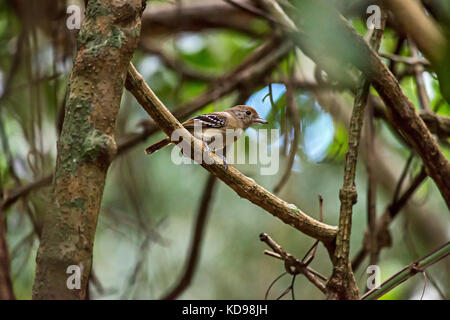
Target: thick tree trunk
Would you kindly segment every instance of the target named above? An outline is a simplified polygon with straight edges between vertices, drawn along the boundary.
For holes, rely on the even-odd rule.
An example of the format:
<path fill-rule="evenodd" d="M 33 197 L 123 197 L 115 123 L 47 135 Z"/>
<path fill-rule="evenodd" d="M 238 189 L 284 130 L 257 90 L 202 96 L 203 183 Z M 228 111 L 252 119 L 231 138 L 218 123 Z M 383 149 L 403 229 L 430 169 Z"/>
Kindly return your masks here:
<path fill-rule="evenodd" d="M 10 262 L 7 243 L 6 234 L 6 219 L 0 208 L 0 300 L 14 300 L 15 298 L 13 290 L 11 278 L 10 273 Z"/>
<path fill-rule="evenodd" d="M 89 0 L 86 12 L 86 17 L 78 38 L 78 49 L 69 83 L 69 90 L 63 127 L 58 143 L 58 154 L 53 185 L 54 189 L 53 209 L 47 214 L 44 223 L 41 243 L 38 251 L 35 281 L 33 289 L 33 299 L 84 299 L 91 267 L 94 238 L 107 170 L 117 148 L 114 139 L 114 130 L 129 63 L 138 42 L 141 26 L 141 16 L 146 2 L 141 0 Z M 81 270 L 79 286 L 77 282 L 77 270 Z"/>

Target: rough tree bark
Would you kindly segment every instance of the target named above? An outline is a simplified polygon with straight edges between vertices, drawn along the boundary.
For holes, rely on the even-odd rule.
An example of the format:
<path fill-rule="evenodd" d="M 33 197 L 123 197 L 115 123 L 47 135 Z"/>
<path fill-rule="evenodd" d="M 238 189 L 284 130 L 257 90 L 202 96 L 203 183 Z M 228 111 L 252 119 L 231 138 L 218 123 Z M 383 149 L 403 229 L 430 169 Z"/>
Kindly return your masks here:
<path fill-rule="evenodd" d="M 308 36 L 302 37 L 296 33 L 292 34 L 292 38 L 297 45 L 326 71 L 330 68 L 334 70 L 335 66 L 342 66 L 350 64 L 361 70 L 367 78 L 371 80 L 374 87 L 387 107 L 387 117 L 406 141 L 421 158 L 425 166 L 427 173 L 435 182 L 448 207 L 450 207 L 450 164 L 440 149 L 436 139 L 431 134 L 424 122 L 415 111 L 414 105 L 403 92 L 397 80 L 380 58 L 375 51 L 370 48 L 364 40 L 347 21 L 323 0 L 310 1 L 312 0 L 299 2 L 299 15 L 295 18 L 303 21 L 301 31 Z M 320 55 L 328 48 L 334 48 L 333 55 L 333 64 L 323 58 L 328 56 Z M 312 13 L 306 16 L 305 12 Z M 343 35 L 338 38 L 336 34 Z M 343 73 L 346 69 L 341 68 Z"/>
<path fill-rule="evenodd" d="M 333 273 L 326 285 L 329 290 L 328 299 L 358 299 L 359 295 L 358 288 L 354 276 L 349 258 L 350 250 L 350 238 L 353 212 L 352 209 L 357 200 L 357 193 L 355 184 L 356 168 L 358 157 L 358 150 L 366 106 L 371 82 L 362 74 L 360 87 L 358 87 L 351 119 L 349 130 L 348 150 L 346 157 L 343 186 L 340 191 L 339 196 L 341 203 L 339 221 L 339 227 L 336 242 L 336 247 L 333 264 Z M 374 30 L 371 37 L 370 42 L 371 47 L 376 51 L 378 51 L 386 22 L 387 14 L 383 12 L 382 16 L 381 29 Z"/>
<path fill-rule="evenodd" d="M 6 220 L 4 215 L 0 209 L 0 300 L 14 300 L 15 298 L 13 290 L 11 278 L 10 273 L 10 262 L 7 243 L 5 226 L 6 224 Z"/>
<path fill-rule="evenodd" d="M 84 299 L 92 262 L 92 252 L 97 221 L 107 170 L 117 149 L 114 137 L 115 124 L 128 67 L 132 55 L 138 44 L 141 26 L 141 16 L 146 2 L 141 0 L 90 0 L 87 5 L 86 16 L 78 38 L 78 50 L 69 82 L 69 90 L 63 127 L 58 143 L 58 154 L 53 185 L 54 191 L 53 208 L 45 218 L 41 243 L 38 251 L 35 281 L 33 289 L 33 299 Z M 65 272 L 70 265 L 79 265 L 81 272 L 81 285 L 79 289 L 68 289 L 67 282 L 69 275 Z"/>
<path fill-rule="evenodd" d="M 210 165 L 205 161 L 201 163 L 202 166 L 229 186 L 240 196 L 248 200 L 264 209 L 287 224 L 308 235 L 323 242 L 326 247 L 330 250 L 332 244 L 336 236 L 337 231 L 335 227 L 325 224 L 312 218 L 295 206 L 286 202 L 272 194 L 254 182 L 254 180 L 247 177 L 231 166 L 225 171 L 222 159 L 213 153 L 205 154 L 213 161 Z M 182 143 L 188 142 L 191 146 L 195 146 L 195 150 L 200 150 L 205 151 L 203 143 L 193 137 L 170 112 L 145 82 L 132 64 L 130 66 L 126 86 L 145 110 L 170 138 L 173 130 L 178 130 Z M 194 151 L 190 156 L 194 159 L 196 155 Z"/>

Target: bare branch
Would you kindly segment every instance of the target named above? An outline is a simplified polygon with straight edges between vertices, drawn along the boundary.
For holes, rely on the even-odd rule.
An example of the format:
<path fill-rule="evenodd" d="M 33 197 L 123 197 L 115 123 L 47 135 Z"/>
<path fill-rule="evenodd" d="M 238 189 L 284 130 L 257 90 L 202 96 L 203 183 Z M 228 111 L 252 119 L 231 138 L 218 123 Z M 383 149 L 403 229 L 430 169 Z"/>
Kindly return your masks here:
<path fill-rule="evenodd" d="M 323 67 L 325 71 L 329 72 L 329 68 L 335 68 L 344 64 L 350 63 L 362 71 L 367 78 L 371 81 L 374 87 L 378 92 L 388 108 L 388 117 L 393 124 L 395 129 L 402 135 L 410 146 L 420 155 L 429 175 L 435 182 L 448 206 L 450 208 L 450 164 L 440 149 L 437 142 L 415 111 L 413 103 L 409 100 L 402 90 L 397 80 L 382 61 L 375 51 L 369 46 L 348 21 L 343 18 L 335 9 L 328 5 L 327 1 L 320 0 L 310 1 L 299 2 L 307 10 L 299 10 L 299 19 L 304 19 L 302 26 L 303 30 L 307 37 L 296 35 L 294 28 L 289 35 L 297 45 L 305 51 L 314 61 L 318 60 L 322 63 L 327 63 Z M 330 48 L 334 48 L 333 61 L 323 61 L 323 52 Z M 327 33 L 322 32 L 323 28 L 339 31 L 342 37 L 335 37 L 333 32 Z M 308 16 L 308 9 L 322 13 Z M 320 30 L 314 29 L 318 24 L 322 24 Z M 353 48 L 352 53 L 347 50 L 348 46 Z M 340 70 L 346 71 L 341 66 Z M 346 40 L 343 46 L 342 40 Z"/>
<path fill-rule="evenodd" d="M 287 166 L 280 180 L 274 188 L 274 193 L 278 194 L 283 186 L 287 183 L 293 167 L 298 148 L 299 133 L 300 127 L 300 122 L 296 104 L 295 99 L 295 92 L 294 88 L 290 84 L 286 88 L 286 106 L 289 117 L 292 124 L 293 130 L 293 137 L 291 140 Z M 286 130 L 286 135 L 290 135 L 289 134 L 291 130 Z"/>
<path fill-rule="evenodd" d="M 417 93 L 421 109 L 427 111 L 431 112 L 430 101 L 428 95 L 426 91 L 423 75 L 424 67 L 420 64 L 414 64 L 413 67 L 414 75 L 417 89 Z M 412 55 L 412 59 L 417 59 L 419 56 L 418 50 L 416 45 L 410 38 L 408 41 L 410 50 Z"/>
<path fill-rule="evenodd" d="M 14 203 L 22 197 L 28 195 L 31 191 L 50 185 L 53 179 L 53 175 L 47 175 L 35 181 L 11 191 L 5 191 L 3 195 L 2 194 L 3 201 L 0 206 L 0 209 L 5 210 Z"/>
<path fill-rule="evenodd" d="M 383 1 L 387 8 L 393 12 L 404 32 L 411 36 L 422 52 L 434 63 L 440 63 L 443 58 L 446 45 L 446 41 L 439 27 L 430 16 L 426 15 L 424 10 L 419 3 L 415 1 L 395 0 L 385 0 Z M 410 24 L 413 18 L 414 24 Z"/>
<path fill-rule="evenodd" d="M 264 209 L 287 224 L 310 236 L 320 240 L 326 245 L 328 245 L 333 242 L 335 236 L 336 228 L 322 223 L 310 217 L 295 206 L 284 201 L 278 198 L 263 188 L 231 166 L 226 171 L 221 159 L 213 153 L 208 155 L 214 163 L 210 164 L 203 162 L 201 165 L 232 188 L 241 197 L 245 198 Z M 132 93 L 147 112 L 169 137 L 175 129 L 182 133 L 180 138 L 184 141 L 189 141 L 191 146 L 195 146 L 194 150 L 205 150 L 203 143 L 193 137 L 170 112 L 148 86 L 134 67 L 130 65 L 126 86 Z M 195 158 L 195 154 L 191 154 L 191 158 Z"/>
<path fill-rule="evenodd" d="M 427 268 L 445 258 L 450 254 L 450 242 L 448 242 L 442 246 L 426 256 L 412 263 L 401 270 L 392 276 L 380 285 L 380 286 L 369 291 L 360 298 L 363 300 L 372 300 L 380 298 L 382 296 L 418 273 L 423 273 Z"/>
<path fill-rule="evenodd" d="M 326 280 L 326 278 L 307 266 L 307 265 L 288 253 L 268 235 L 265 232 L 260 235 L 260 240 L 265 243 L 281 257 L 281 260 L 285 261 L 286 272 L 293 275 L 302 274 L 323 293 L 326 294 L 327 292 L 325 285 L 319 281 L 318 277 L 322 279 L 322 280 Z"/>
<path fill-rule="evenodd" d="M 423 168 L 418 175 L 413 180 L 408 188 L 396 201 L 391 203 L 377 221 L 375 230 L 376 234 L 377 244 L 376 246 L 377 250 L 376 254 L 378 255 L 383 248 L 391 245 L 391 239 L 388 228 L 390 224 L 412 196 L 419 186 L 420 186 L 427 176 Z M 366 235 L 364 241 L 363 248 L 356 254 L 352 264 L 353 269 L 356 270 L 360 265 L 369 251 L 368 237 L 368 233 L 366 230 Z"/>
<path fill-rule="evenodd" d="M 377 188 L 375 176 L 374 165 L 375 143 L 374 145 L 375 137 L 375 132 L 373 110 L 373 105 L 369 101 L 367 104 L 365 116 L 366 120 L 366 144 L 367 154 L 366 169 L 368 178 L 367 179 L 367 215 L 370 250 L 370 256 L 371 264 L 377 264 L 377 258 L 376 254 L 377 250 L 376 228 L 376 202 Z"/>
<path fill-rule="evenodd" d="M 149 54 L 156 55 L 160 58 L 165 65 L 170 68 L 177 72 L 181 77 L 188 79 L 206 82 L 211 82 L 217 79 L 215 77 L 201 73 L 194 70 L 186 66 L 180 61 L 170 56 L 161 49 L 153 45 L 148 41 L 141 41 L 140 45 L 140 49 Z"/>
<path fill-rule="evenodd" d="M 244 11 L 236 8 L 224 2 L 213 0 L 203 0 L 194 2 L 184 2 L 180 9 L 172 5 L 152 5 L 150 10 L 146 10 L 143 16 L 142 39 L 145 41 L 147 37 L 152 38 L 159 36 L 169 35 L 178 32 L 195 31 L 211 29 L 229 29 L 239 31 L 254 37 L 264 36 L 264 33 L 253 27 L 251 21 L 255 21 L 259 20 L 255 16 Z M 250 1 L 246 0 L 235 0 L 236 2 L 244 4 L 251 5 Z M 245 21 L 249 23 L 241 23 Z"/>
<path fill-rule="evenodd" d="M 380 57 L 382 57 L 390 60 L 394 62 L 398 62 L 410 65 L 415 65 L 420 64 L 425 66 L 429 66 L 430 64 L 426 59 L 418 57 L 406 57 L 393 54 L 383 53 L 379 53 Z"/>
<path fill-rule="evenodd" d="M 175 116 L 180 119 L 184 119 L 215 100 L 220 98 L 230 93 L 239 88 L 243 91 L 250 91 L 260 83 L 263 79 L 263 75 L 269 73 L 277 64 L 282 57 L 288 53 L 291 48 L 290 44 L 284 44 L 280 46 L 279 39 L 275 38 L 270 38 L 258 48 L 246 59 L 231 72 L 212 83 L 208 89 L 204 92 L 190 101 L 177 108 L 174 112 Z M 54 176 L 50 174 L 15 190 L 4 191 L 2 195 L 3 201 L 0 205 L 0 208 L 6 209 L 22 197 L 35 190 L 50 185 Z M 142 124 L 144 130 L 140 133 L 136 133 L 128 135 L 120 139 L 118 143 L 117 156 L 123 154 L 140 143 L 144 142 L 147 138 L 160 130 L 159 126 L 153 121 L 149 120 Z"/>
<path fill-rule="evenodd" d="M 6 222 L 6 218 L 1 209 L 0 210 L 0 300 L 14 300 L 15 298 L 11 279 L 10 268 L 10 262 L 7 243 L 5 226 Z"/>

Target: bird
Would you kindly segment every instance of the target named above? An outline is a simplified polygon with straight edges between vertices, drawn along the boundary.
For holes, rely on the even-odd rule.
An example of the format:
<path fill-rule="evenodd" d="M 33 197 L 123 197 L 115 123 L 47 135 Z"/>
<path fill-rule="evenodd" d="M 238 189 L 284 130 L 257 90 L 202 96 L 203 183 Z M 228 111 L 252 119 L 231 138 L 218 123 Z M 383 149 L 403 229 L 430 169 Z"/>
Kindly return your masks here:
<path fill-rule="evenodd" d="M 198 139 L 202 140 L 205 145 L 206 152 L 222 150 L 228 145 L 236 141 L 246 129 L 256 123 L 267 124 L 268 121 L 260 117 L 255 109 L 247 105 L 237 105 L 221 112 L 215 112 L 199 115 L 182 123 L 185 128 Z M 145 149 L 145 153 L 149 155 L 172 143 L 169 137 L 168 137 L 157 142 Z M 225 158 L 221 154 L 217 154 L 224 162 L 226 170 L 228 166 Z M 217 139 L 220 135 L 221 139 Z M 212 144 L 212 148 L 208 147 Z"/>

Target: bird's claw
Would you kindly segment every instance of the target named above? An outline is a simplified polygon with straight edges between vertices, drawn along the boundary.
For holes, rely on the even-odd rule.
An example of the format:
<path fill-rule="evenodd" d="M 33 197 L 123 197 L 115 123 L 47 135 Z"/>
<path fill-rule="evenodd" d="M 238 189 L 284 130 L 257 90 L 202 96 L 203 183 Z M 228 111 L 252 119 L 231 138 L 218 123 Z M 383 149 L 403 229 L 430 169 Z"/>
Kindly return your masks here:
<path fill-rule="evenodd" d="M 203 142 L 203 143 L 205 147 L 205 149 L 207 153 L 211 153 L 211 149 L 209 147 L 208 143 L 204 141 Z"/>
<path fill-rule="evenodd" d="M 228 163 L 226 159 L 223 155 L 219 154 L 215 154 L 218 156 L 223 160 L 223 161 L 225 172 L 228 168 Z"/>
<path fill-rule="evenodd" d="M 226 159 L 223 155 L 219 154 L 215 154 L 218 156 L 223 160 L 224 167 L 225 171 L 227 170 L 229 165 L 228 164 L 227 160 Z M 207 142 L 203 141 L 205 148 L 205 150 L 207 153 L 211 153 L 212 152 Z"/>

